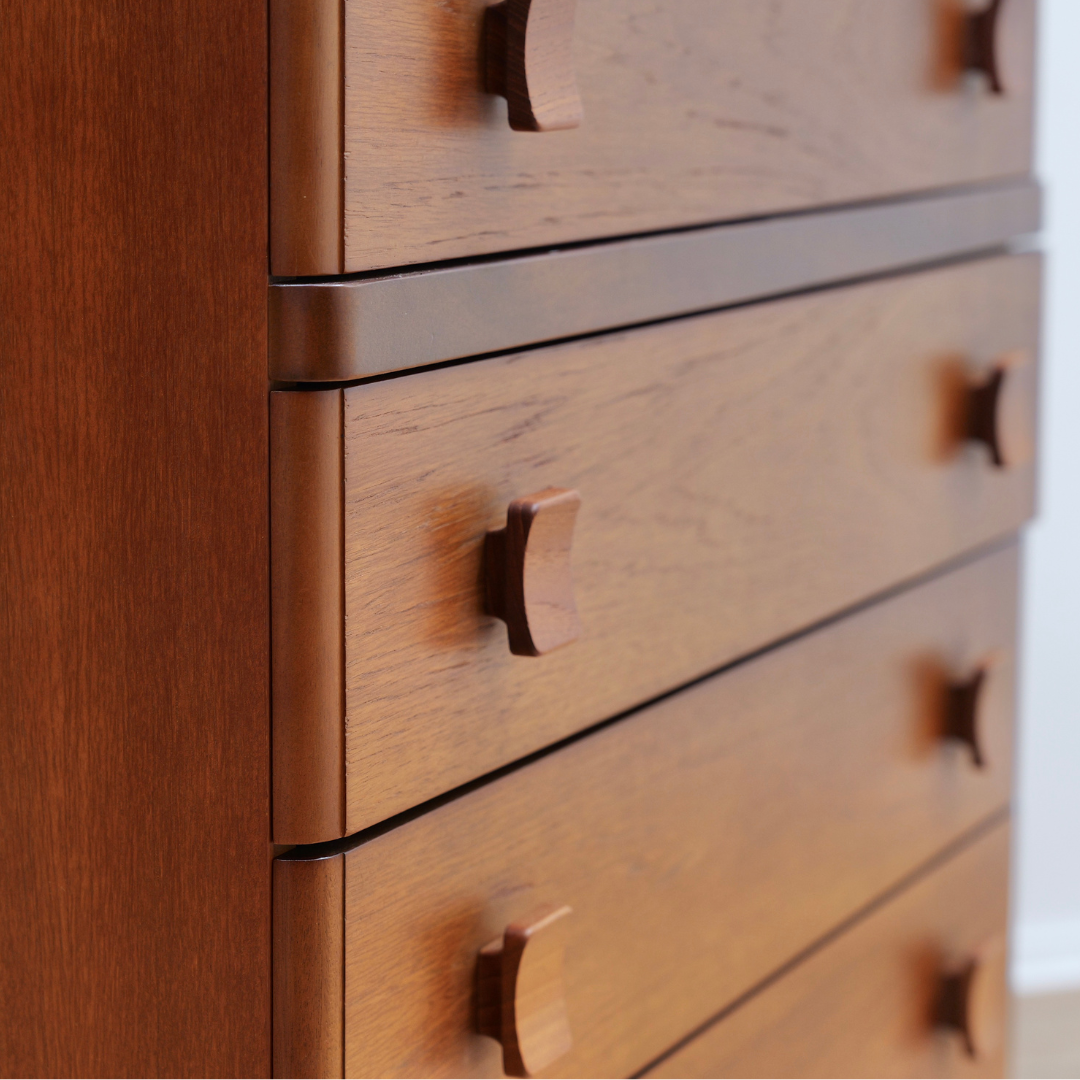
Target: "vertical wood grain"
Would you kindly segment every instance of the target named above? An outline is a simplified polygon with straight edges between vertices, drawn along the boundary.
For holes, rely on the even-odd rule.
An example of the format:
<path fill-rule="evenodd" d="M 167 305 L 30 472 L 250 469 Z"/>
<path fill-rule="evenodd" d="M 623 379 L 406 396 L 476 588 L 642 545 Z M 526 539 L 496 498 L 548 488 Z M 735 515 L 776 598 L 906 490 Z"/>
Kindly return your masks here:
<path fill-rule="evenodd" d="M 342 396 L 339 390 L 308 392 L 279 392 L 271 395 L 271 543 L 274 838 L 280 844 L 304 844 L 344 834 L 344 669 Z"/>
<path fill-rule="evenodd" d="M 340 854 L 326 858 L 309 859 L 284 857 L 274 863 L 274 1076 L 279 1077 L 342 1077 L 343 1068 L 344 928 L 344 856 Z"/>
<path fill-rule="evenodd" d="M 343 229 L 342 154 L 343 125 L 342 106 L 342 0 L 270 0 L 270 93 L 271 253 L 273 274 L 291 276 L 334 274 L 342 272 Z"/>
<path fill-rule="evenodd" d="M 270 1068 L 270 919 L 266 332 L 266 6 L 185 0 L 163 5 L 104 0 L 14 0 L 0 18 L 0 278 L 5 286 L 0 308 L 0 699 L 0 817 L 4 824 L 0 906 L 0 1073 L 19 1076 L 267 1075 Z"/>

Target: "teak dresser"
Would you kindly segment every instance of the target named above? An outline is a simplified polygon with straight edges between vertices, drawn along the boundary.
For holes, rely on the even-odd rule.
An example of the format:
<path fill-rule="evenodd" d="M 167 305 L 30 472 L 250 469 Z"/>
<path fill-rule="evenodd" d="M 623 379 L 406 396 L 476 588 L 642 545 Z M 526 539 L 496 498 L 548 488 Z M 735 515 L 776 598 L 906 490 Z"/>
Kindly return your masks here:
<path fill-rule="evenodd" d="M 9 984 L 6 1071 L 339 1076 L 997 1076 L 1007 1067 L 1006 935 L 1020 530 L 1034 511 L 1039 302 L 1039 192 L 1031 174 L 1036 0 L 274 0 L 223 16 L 203 0 L 158 29 L 114 0 L 87 0 L 78 19 L 45 0 L 11 32 L 13 64 L 44 56 L 13 147 L 54 140 L 57 165 L 14 203 L 6 264 L 37 282 L 20 347 L 36 360 L 27 408 L 4 436 L 30 479 L 6 507 L 23 530 L 8 576 L 9 676 L 35 670 L 22 737 L 11 870 L 22 884 L 3 921 L 34 929 L 4 946 L 27 974 Z M 141 176 L 158 201 L 115 207 Z M 78 325 L 61 318 L 61 296 L 82 297 Z M 83 538 L 42 555 L 73 519 Z M 55 463 L 42 448 L 51 430 L 67 432 Z"/>
<path fill-rule="evenodd" d="M 488 8 L 483 0 L 271 0 L 271 532 L 274 841 L 289 846 L 274 866 L 275 1069 L 281 1076 L 996 1075 L 1004 1068 L 1005 941 L 1018 529 L 1032 512 L 1039 261 L 1014 243 L 1039 223 L 1030 167 L 1033 3 L 1011 0 L 978 10 L 914 0 L 508 0 Z"/>

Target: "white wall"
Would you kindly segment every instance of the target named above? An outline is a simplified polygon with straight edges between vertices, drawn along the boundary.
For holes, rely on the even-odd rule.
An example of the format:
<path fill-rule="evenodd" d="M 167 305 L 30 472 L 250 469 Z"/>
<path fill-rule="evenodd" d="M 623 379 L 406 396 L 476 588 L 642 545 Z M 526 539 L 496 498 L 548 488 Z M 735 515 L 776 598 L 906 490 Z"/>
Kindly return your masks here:
<path fill-rule="evenodd" d="M 1026 540 L 1017 850 L 1014 897 L 1014 983 L 1021 993 L 1080 986 L 1080 0 L 1041 0 L 1038 169 L 1047 193 L 1044 244 L 1048 253 L 1044 320 L 1040 515 Z"/>

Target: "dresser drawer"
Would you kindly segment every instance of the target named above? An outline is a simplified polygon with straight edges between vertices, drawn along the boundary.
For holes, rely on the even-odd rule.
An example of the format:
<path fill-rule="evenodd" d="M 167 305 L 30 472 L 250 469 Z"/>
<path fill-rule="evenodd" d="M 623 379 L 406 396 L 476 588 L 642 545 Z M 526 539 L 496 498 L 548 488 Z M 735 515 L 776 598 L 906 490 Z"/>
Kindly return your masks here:
<path fill-rule="evenodd" d="M 1002 825 L 885 905 L 644 1075 L 651 1077 L 999 1077 L 1005 1075 L 1006 992 L 1004 955 L 1009 877 L 1007 826 Z M 975 1026 L 970 1050 L 956 1026 L 936 1024 L 943 980 L 975 963 L 966 1016 Z"/>
<path fill-rule="evenodd" d="M 572 100 L 575 79 L 583 117 L 576 130 L 511 131 L 506 100 L 485 90 L 485 1 L 274 0 L 271 6 L 272 272 L 281 275 L 333 274 L 539 247 L 923 190 L 1028 173 L 1031 153 L 1033 0 L 1005 0 L 992 34 L 1004 90 L 993 94 L 984 77 L 963 75 L 966 36 L 963 0 L 779 0 L 532 0 L 531 41 L 548 54 L 527 76 L 533 98 L 550 93 L 552 77 Z"/>
<path fill-rule="evenodd" d="M 278 986 L 278 1068 L 282 1075 L 305 1075 L 304 1032 L 325 1031 L 316 1056 L 334 1063 L 343 1041 L 346 1074 L 360 1076 L 498 1076 L 502 1059 L 497 1042 L 475 1034 L 474 991 L 478 950 L 544 903 L 573 908 L 565 920 L 565 996 L 574 1050 L 552 1067 L 552 1076 L 625 1075 L 644 1065 L 824 933 L 1007 803 L 1010 786 L 1016 551 L 1011 546 L 716 676 L 391 829 L 377 830 L 343 853 L 312 860 L 303 848 L 276 863 Z M 950 680 L 965 679 L 979 663 L 988 665 L 973 715 L 985 766 L 975 768 L 969 746 L 944 739 Z M 321 970 L 289 968 L 288 956 L 329 956 Z M 334 925 L 338 936 L 330 946 L 308 944 Z"/>
<path fill-rule="evenodd" d="M 641 703 L 1019 526 L 1031 513 L 1033 466 L 994 467 L 984 446 L 954 441 L 964 366 L 984 367 L 1016 348 L 1035 355 L 1039 260 L 1021 256 L 996 258 L 333 391 L 275 393 L 272 400 L 275 838 L 280 842 L 315 842 L 357 831 Z M 544 656 L 511 655 L 506 626 L 484 613 L 485 532 L 503 527 L 512 501 L 552 486 L 581 492 L 570 552 L 580 638 Z M 1006 375 L 1022 412 L 1033 404 L 1022 392 L 1031 364 Z"/>

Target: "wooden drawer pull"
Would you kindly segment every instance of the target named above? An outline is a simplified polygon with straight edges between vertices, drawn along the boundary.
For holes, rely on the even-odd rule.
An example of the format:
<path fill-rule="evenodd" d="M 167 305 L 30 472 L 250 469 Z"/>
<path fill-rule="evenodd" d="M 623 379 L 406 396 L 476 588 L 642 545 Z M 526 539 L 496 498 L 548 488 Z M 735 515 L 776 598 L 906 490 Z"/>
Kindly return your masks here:
<path fill-rule="evenodd" d="M 504 0 L 484 11 L 484 61 L 486 90 L 507 98 L 510 127 L 514 130 L 544 132 L 578 127 L 582 119 L 582 107 L 576 81 L 572 46 L 576 0 Z"/>
<path fill-rule="evenodd" d="M 979 769 L 986 765 L 979 733 L 979 703 L 988 672 L 987 667 L 980 667 L 969 679 L 950 683 L 947 688 L 947 701 L 945 715 L 944 734 L 947 739 L 957 740 L 969 747 L 974 765 Z"/>
<path fill-rule="evenodd" d="M 574 600 L 570 563 L 570 552 L 575 520 L 581 501 L 578 491 L 552 488 L 512 501 L 508 509 L 506 528 L 486 533 L 484 557 L 487 611 L 507 623 L 510 651 L 515 655 L 540 656 L 576 639 L 582 631 Z"/>
<path fill-rule="evenodd" d="M 994 1056 L 1003 1041 L 1007 1015 L 1006 950 L 1002 937 L 994 937 L 973 957 L 941 977 L 936 1008 L 936 1021 L 939 1026 L 956 1031 L 961 1036 L 966 1053 L 972 1058 L 981 1059 Z"/>
<path fill-rule="evenodd" d="M 966 70 L 980 72 L 986 75 L 991 93 L 1000 94 L 1004 92 L 999 69 L 997 51 L 997 30 L 998 16 L 1003 0 L 992 0 L 981 10 L 969 12 L 966 16 L 963 41 L 963 65 Z"/>
<path fill-rule="evenodd" d="M 998 468 L 1026 464 L 1034 455 L 1033 417 L 1035 388 L 1034 367 L 1027 352 L 1019 351 L 1005 357 L 994 366 L 986 380 L 968 389 L 966 437 L 987 447 L 993 464 Z"/>
<path fill-rule="evenodd" d="M 502 936 L 484 947 L 479 954 L 477 970 L 477 1031 L 500 1041 L 503 1047 L 503 1070 L 508 1077 L 532 1077 L 569 1052 L 572 1043 L 563 984 L 566 918 L 571 912 L 571 908 L 546 906 L 534 912 L 527 918 L 509 925 Z"/>

